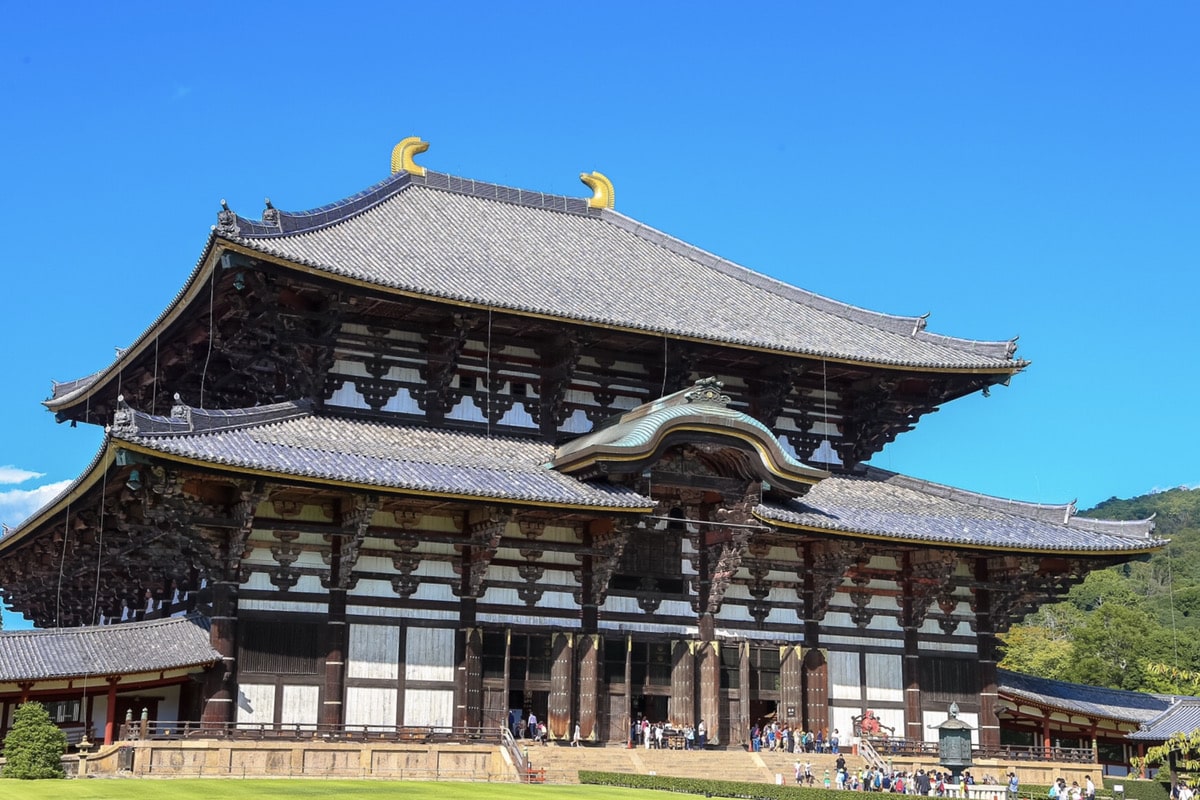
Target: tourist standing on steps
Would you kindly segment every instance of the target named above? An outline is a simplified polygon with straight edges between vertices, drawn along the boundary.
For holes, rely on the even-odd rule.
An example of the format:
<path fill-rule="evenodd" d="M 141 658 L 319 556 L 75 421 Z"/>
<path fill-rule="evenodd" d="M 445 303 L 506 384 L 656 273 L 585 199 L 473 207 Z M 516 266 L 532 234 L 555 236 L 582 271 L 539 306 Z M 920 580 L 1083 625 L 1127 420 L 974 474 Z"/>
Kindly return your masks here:
<path fill-rule="evenodd" d="M 697 746 L 699 750 L 704 750 L 707 742 L 707 729 L 704 720 L 700 720 L 697 727 Z"/>
<path fill-rule="evenodd" d="M 575 723 L 573 736 L 572 741 L 572 747 L 579 747 L 581 740 L 581 725 L 577 722 Z"/>

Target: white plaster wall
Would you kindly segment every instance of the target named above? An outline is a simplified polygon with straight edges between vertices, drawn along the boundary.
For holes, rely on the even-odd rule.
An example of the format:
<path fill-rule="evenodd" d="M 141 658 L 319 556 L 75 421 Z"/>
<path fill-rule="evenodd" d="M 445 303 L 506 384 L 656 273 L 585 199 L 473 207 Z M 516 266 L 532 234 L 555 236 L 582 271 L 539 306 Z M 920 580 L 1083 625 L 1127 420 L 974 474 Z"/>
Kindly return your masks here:
<path fill-rule="evenodd" d="M 349 628 L 349 641 L 347 671 L 347 677 L 394 680 L 399 678 L 399 661 L 400 630 L 398 626 L 351 624 Z"/>
<path fill-rule="evenodd" d="M 393 688 L 348 687 L 346 691 L 345 725 L 363 725 L 381 729 L 391 729 L 396 724 L 398 691 Z"/>
<path fill-rule="evenodd" d="M 407 691 L 405 695 L 404 718 L 403 724 L 407 726 L 424 726 L 447 727 L 453 724 L 453 690 L 412 689 Z"/>
<path fill-rule="evenodd" d="M 411 627 L 407 629 L 405 666 L 405 676 L 407 680 L 440 681 L 454 681 L 454 630 L 449 628 L 425 628 Z"/>
<path fill-rule="evenodd" d="M 266 684 L 247 684 L 243 683 L 238 686 L 237 711 L 237 724 L 242 725 L 270 725 L 274 719 L 275 686 Z"/>

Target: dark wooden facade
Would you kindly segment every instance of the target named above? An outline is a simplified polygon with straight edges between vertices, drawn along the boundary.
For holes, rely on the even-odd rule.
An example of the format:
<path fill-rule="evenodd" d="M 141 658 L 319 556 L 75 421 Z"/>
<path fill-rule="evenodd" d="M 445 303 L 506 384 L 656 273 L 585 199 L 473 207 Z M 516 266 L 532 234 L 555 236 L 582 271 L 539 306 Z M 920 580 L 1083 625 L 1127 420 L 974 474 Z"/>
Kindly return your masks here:
<path fill-rule="evenodd" d="M 212 618 L 212 644 L 225 661 L 204 686 L 208 722 L 499 725 L 516 709 L 546 721 L 550 735 L 622 742 L 638 714 L 692 726 L 703 720 L 715 743 L 741 742 L 754 722 L 768 715 L 810 729 L 850 729 L 849 719 L 870 706 L 914 739 L 926 736 L 923 716 L 952 695 L 985 743 L 997 743 L 994 637 L 1035 603 L 1062 591 L 1092 568 L 1129 557 L 1127 552 L 1038 552 L 1037 548 L 941 545 L 917 532 L 908 540 L 764 521 L 758 503 L 796 497 L 754 471 L 772 440 L 802 462 L 827 445 L 833 475 L 860 475 L 863 462 L 944 402 L 1006 382 L 1025 362 L 970 370 L 784 352 L 513 311 L 348 280 L 257 251 L 219 232 L 178 302 L 110 370 L 60 390 L 49 404 L 60 420 L 115 425 L 104 452 L 67 498 L 46 510 L 5 543 L 0 578 L 7 599 L 41 626 L 95 624 L 201 609 Z M 444 487 L 423 491 L 265 468 L 247 469 L 161 450 L 143 435 L 150 419 L 303 401 L 315 416 L 388 426 L 419 426 L 475 436 L 561 444 L 710 375 L 722 381 L 729 409 L 747 419 L 733 435 L 716 428 L 672 431 L 640 454 L 636 469 L 602 461 L 575 477 L 633 492 L 646 500 L 639 508 L 540 503 L 520 496 L 482 498 Z"/>

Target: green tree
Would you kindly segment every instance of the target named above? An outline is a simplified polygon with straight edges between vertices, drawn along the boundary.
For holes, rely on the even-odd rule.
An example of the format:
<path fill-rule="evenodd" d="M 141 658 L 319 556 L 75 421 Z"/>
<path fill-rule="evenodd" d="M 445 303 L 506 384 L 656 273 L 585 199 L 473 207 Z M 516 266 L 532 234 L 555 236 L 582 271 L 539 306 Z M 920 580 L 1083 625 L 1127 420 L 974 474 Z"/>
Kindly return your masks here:
<path fill-rule="evenodd" d="M 1149 649 L 1153 640 L 1149 633 L 1156 625 L 1144 611 L 1114 603 L 1104 603 L 1085 616 L 1084 623 L 1073 632 L 1071 661 L 1066 680 L 1088 684 L 1130 690 L 1137 690 L 1143 687 L 1145 659 L 1158 657 Z"/>
<path fill-rule="evenodd" d="M 1000 637 L 1003 645 L 1003 658 L 999 664 L 1001 668 L 1021 673 L 1056 679 L 1064 680 L 1069 668 L 1072 648 L 1070 639 L 1051 628 L 1039 625 L 1014 625 L 1011 630 Z"/>
<path fill-rule="evenodd" d="M 37 702 L 25 702 L 18 706 L 14 714 L 12 727 L 4 740 L 4 753 L 6 763 L 1 774 L 7 778 L 31 779 L 58 778 L 64 777 L 60 759 L 67 749 L 65 733 L 51 720 L 44 706 Z"/>

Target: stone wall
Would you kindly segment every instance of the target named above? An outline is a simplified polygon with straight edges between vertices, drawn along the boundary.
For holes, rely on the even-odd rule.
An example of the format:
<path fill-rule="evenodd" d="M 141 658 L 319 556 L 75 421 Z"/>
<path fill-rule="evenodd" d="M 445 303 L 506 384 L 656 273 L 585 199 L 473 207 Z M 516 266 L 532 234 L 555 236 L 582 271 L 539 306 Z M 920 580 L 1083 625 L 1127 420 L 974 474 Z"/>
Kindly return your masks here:
<path fill-rule="evenodd" d="M 489 745 L 433 744 L 408 744 L 393 741 L 359 742 L 221 740 L 196 739 L 128 742 L 106 748 L 88 758 L 87 773 L 91 775 L 115 774 L 124 771 L 143 777 L 314 777 L 330 778 L 495 781 L 516 781 L 517 773 L 503 748 Z"/>

